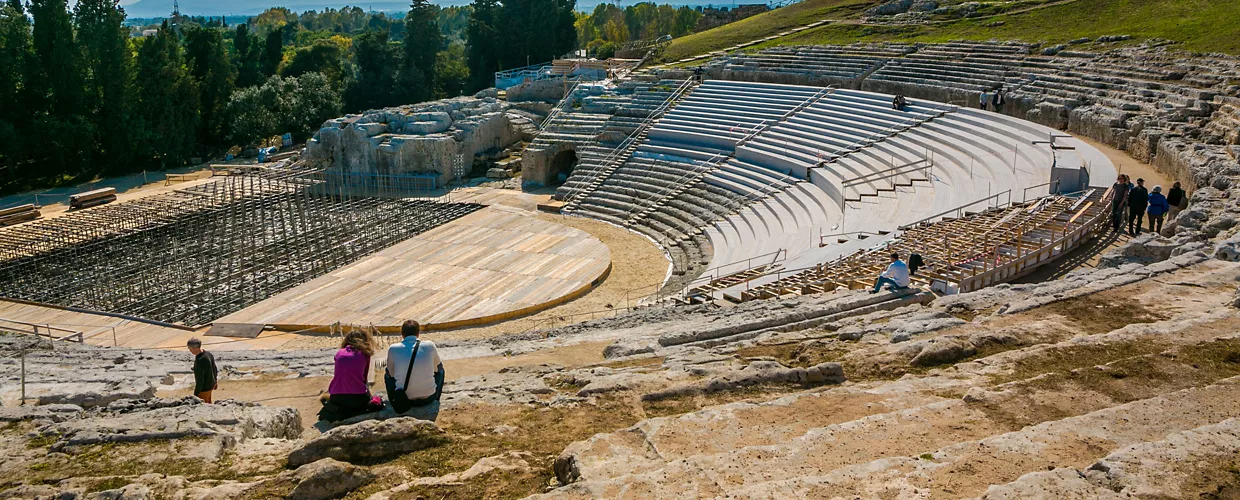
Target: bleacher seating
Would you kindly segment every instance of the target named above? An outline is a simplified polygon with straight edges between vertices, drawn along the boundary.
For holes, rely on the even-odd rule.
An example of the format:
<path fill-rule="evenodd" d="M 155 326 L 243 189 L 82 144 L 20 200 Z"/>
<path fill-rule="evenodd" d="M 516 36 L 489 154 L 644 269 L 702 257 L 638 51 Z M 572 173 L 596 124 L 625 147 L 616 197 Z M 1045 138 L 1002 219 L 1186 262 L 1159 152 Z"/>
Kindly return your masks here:
<path fill-rule="evenodd" d="M 1080 69 L 1061 58 L 1032 55 L 1028 44 L 954 43 L 922 46 L 892 44 L 867 54 L 853 48 L 776 48 L 725 57 L 708 66 L 770 80 L 763 72 L 815 72 L 841 79 L 853 78 L 852 89 L 729 80 L 706 80 L 679 98 L 624 154 L 622 160 L 602 171 L 583 163 L 560 191 L 575 191 L 579 200 L 567 210 L 625 226 L 651 237 L 672 254 L 677 275 L 691 279 L 696 272 L 785 251 L 788 265 L 802 267 L 835 259 L 870 244 L 861 239 L 890 233 L 904 224 L 983 200 L 997 206 L 1000 197 L 1019 202 L 1029 197 L 1028 188 L 1042 186 L 1033 196 L 1044 194 L 1056 156 L 1047 144 L 1055 129 L 976 108 L 977 93 L 1003 86 L 1014 100 L 1029 92 L 1058 93 L 1064 99 L 1099 99 L 1133 91 L 1129 86 L 1118 87 L 1104 75 L 1073 79 L 1055 78 L 1058 72 Z M 949 103 L 909 98 L 904 109 L 893 109 L 891 94 L 861 90 L 872 80 L 877 87 L 893 84 L 927 85 L 951 90 L 950 96 L 973 96 Z M 1111 162 L 1081 141 L 1067 139 L 1092 165 L 1095 180 L 1113 175 Z M 596 151 L 614 152 L 613 142 L 595 142 Z M 1146 100 L 1166 94 L 1150 91 Z"/>

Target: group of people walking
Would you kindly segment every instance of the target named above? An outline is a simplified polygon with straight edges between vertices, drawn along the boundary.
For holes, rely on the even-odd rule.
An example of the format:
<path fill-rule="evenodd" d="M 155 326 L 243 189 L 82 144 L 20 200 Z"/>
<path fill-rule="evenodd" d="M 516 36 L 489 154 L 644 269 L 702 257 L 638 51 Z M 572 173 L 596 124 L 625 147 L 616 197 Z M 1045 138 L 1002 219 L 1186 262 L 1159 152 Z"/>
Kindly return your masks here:
<path fill-rule="evenodd" d="M 983 110 L 993 109 L 996 112 L 1002 112 L 1002 108 L 1006 103 L 1006 99 L 1003 93 L 1004 92 L 1003 88 L 998 88 L 994 93 L 982 92 L 979 97 L 979 108 Z"/>
<path fill-rule="evenodd" d="M 1127 231 L 1130 236 L 1136 236 L 1141 233 L 1144 216 L 1149 215 L 1148 228 L 1150 232 L 1161 233 L 1165 219 L 1169 217 L 1173 219 L 1182 210 L 1187 207 L 1187 197 L 1179 182 L 1174 183 L 1168 193 L 1164 195 L 1161 186 L 1154 186 L 1152 191 L 1146 189 L 1144 179 L 1138 178 L 1134 186 L 1127 174 L 1120 174 L 1111 189 L 1111 222 L 1114 231 L 1119 232 L 1125 219 L 1127 223 Z"/>
<path fill-rule="evenodd" d="M 416 407 L 429 405 L 440 399 L 445 379 L 445 371 L 434 341 L 420 339 L 421 329 L 419 322 L 409 320 L 401 325 L 402 340 L 389 346 L 385 352 L 384 385 L 388 399 L 386 404 L 381 397 L 372 395 L 371 369 L 376 351 L 376 342 L 369 331 L 357 330 L 345 335 L 334 357 L 333 377 L 321 402 L 323 406 L 319 413 L 320 420 L 335 422 L 363 414 L 383 410 L 388 403 L 396 413 L 404 413 Z M 218 369 L 213 355 L 203 349 L 200 339 L 193 338 L 186 344 L 195 358 L 193 368 L 195 379 L 194 395 L 207 403 L 212 403 L 212 392 L 218 388 Z"/>

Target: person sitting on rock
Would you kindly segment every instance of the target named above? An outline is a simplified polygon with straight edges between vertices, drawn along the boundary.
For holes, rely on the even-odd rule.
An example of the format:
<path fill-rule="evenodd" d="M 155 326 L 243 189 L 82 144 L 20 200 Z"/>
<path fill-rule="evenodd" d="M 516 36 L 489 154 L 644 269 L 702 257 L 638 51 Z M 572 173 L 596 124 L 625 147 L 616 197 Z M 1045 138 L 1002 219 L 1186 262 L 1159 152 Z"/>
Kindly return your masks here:
<path fill-rule="evenodd" d="M 202 341 L 197 338 L 190 338 L 187 343 L 188 350 L 195 356 L 193 367 L 195 382 L 194 395 L 206 403 L 212 403 L 212 393 L 218 386 L 218 369 L 212 354 L 202 349 Z"/>
<path fill-rule="evenodd" d="M 398 413 L 404 413 L 416 406 L 424 406 L 440 400 L 445 374 L 441 359 L 433 342 L 419 339 L 420 327 L 417 321 L 409 320 L 402 325 L 403 340 L 390 346 L 387 351 L 387 367 L 385 375 L 385 384 L 393 409 Z"/>
<path fill-rule="evenodd" d="M 891 262 L 884 272 L 880 274 L 875 283 L 874 288 L 869 292 L 872 294 L 878 293 L 883 285 L 888 285 L 892 291 L 896 290 L 906 288 L 910 285 L 910 274 L 908 266 L 900 260 L 898 252 L 890 254 Z"/>
<path fill-rule="evenodd" d="M 1161 194 L 1162 190 L 1162 186 L 1154 186 L 1152 192 L 1149 196 L 1149 205 L 1147 211 L 1149 218 L 1149 231 L 1156 233 L 1161 233 L 1165 215 L 1170 209 L 1170 205 L 1166 197 Z"/>
<path fill-rule="evenodd" d="M 373 406 L 369 386 L 370 363 L 375 350 L 373 338 L 368 332 L 359 330 L 347 333 L 334 357 L 334 375 L 329 385 L 326 399 L 322 401 L 323 407 L 318 414 L 321 420 L 335 422 L 373 411 L 382 410 Z"/>
<path fill-rule="evenodd" d="M 1148 192 L 1144 186 L 1144 179 L 1138 178 L 1136 187 L 1130 188 L 1128 195 L 1128 206 L 1129 210 L 1128 221 L 1128 229 L 1130 236 L 1137 236 L 1141 233 L 1142 220 L 1148 206 L 1149 198 Z"/>

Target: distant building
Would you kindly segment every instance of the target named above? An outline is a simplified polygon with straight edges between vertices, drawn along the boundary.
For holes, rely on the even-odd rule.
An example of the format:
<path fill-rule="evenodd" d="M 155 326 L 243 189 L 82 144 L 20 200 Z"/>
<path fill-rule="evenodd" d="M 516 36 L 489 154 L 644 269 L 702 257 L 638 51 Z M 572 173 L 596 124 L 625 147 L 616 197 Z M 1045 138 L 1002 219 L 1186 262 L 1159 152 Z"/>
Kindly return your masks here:
<path fill-rule="evenodd" d="M 152 37 L 157 35 L 158 33 L 158 29 L 146 29 L 142 31 L 141 36 L 145 38 L 146 37 Z"/>

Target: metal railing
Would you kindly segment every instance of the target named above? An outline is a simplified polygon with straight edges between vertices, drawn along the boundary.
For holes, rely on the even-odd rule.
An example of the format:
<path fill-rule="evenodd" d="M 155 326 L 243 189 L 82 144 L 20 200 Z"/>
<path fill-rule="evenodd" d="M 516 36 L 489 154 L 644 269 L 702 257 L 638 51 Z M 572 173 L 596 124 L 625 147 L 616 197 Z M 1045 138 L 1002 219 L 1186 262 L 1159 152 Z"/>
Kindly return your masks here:
<path fill-rule="evenodd" d="M 539 125 L 537 130 L 541 131 L 545 130 L 547 126 L 549 126 L 553 119 L 563 112 L 564 110 L 573 100 L 572 98 L 577 89 L 582 83 L 579 79 L 566 93 L 559 104 L 559 105 L 552 109 Z"/>
<path fill-rule="evenodd" d="M 911 117 L 881 131 L 870 135 L 826 154 L 824 162 L 828 163 L 832 163 L 858 150 L 883 140 L 919 124 L 927 122 L 944 114 L 954 111 L 954 109 L 943 109 L 938 113 L 928 117 L 919 115 Z"/>
<path fill-rule="evenodd" d="M 947 215 L 954 214 L 958 218 L 963 216 L 965 209 L 981 203 L 999 199 L 1005 196 L 1007 197 L 1007 203 L 988 205 L 987 209 L 1003 206 L 1012 205 L 1011 197 L 1012 191 L 1009 189 L 989 196 L 928 217 L 900 226 L 899 229 L 902 230 L 935 220 Z"/>
<path fill-rule="evenodd" d="M 608 170 L 611 164 L 625 155 L 629 148 L 635 144 L 640 136 L 652 126 L 654 120 L 658 118 L 687 92 L 694 82 L 691 78 L 686 80 L 670 94 L 660 106 L 650 111 L 644 119 L 640 126 L 631 133 L 606 156 L 598 162 L 599 168 L 582 182 L 587 186 L 577 190 L 565 197 L 563 201 L 567 204 L 573 202 L 582 196 L 588 193 L 589 186 Z"/>
<path fill-rule="evenodd" d="M 70 341 L 80 343 L 84 343 L 84 337 L 83 332 L 69 329 L 52 326 L 49 324 L 40 324 L 0 318 L 0 329 L 17 333 L 29 334 L 44 338 L 53 341 Z"/>
<path fill-rule="evenodd" d="M 1059 194 L 1060 186 L 1060 179 L 1055 179 L 1055 180 L 1040 184 L 1024 188 L 1022 195 L 1022 202 L 1027 201 L 1028 199 L 1028 192 L 1033 189 L 1036 189 L 1041 187 L 1054 186 L 1051 194 Z"/>

